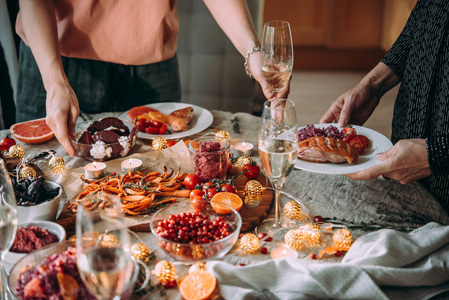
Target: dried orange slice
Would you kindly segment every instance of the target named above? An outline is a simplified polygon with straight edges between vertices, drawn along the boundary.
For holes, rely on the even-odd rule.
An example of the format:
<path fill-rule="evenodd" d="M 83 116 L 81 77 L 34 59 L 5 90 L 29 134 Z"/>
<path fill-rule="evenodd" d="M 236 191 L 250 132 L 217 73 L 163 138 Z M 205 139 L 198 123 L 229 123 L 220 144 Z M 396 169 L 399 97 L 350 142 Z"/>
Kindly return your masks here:
<path fill-rule="evenodd" d="M 226 205 L 231 207 L 238 211 L 240 210 L 243 205 L 243 200 L 236 194 L 228 192 L 219 192 L 213 196 L 210 202 L 210 203 L 212 207 L 217 213 L 222 214 L 226 214 L 231 213 L 231 210 L 227 207 L 224 205 L 220 205 L 222 204 L 226 204 Z"/>
<path fill-rule="evenodd" d="M 201 270 L 189 274 L 183 279 L 179 287 L 180 292 L 183 298 L 187 300 L 195 300 L 208 299 L 213 293 L 216 287 L 217 281 L 215 276 L 207 271 Z"/>

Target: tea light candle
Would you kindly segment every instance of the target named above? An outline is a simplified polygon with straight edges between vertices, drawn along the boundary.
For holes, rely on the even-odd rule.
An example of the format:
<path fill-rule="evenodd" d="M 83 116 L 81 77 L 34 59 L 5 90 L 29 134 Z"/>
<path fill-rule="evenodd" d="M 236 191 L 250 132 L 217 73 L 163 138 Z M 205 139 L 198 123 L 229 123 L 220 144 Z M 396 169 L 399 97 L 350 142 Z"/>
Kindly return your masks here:
<path fill-rule="evenodd" d="M 272 250 L 270 255 L 272 259 L 278 258 L 282 258 L 286 257 L 295 258 L 297 257 L 297 252 L 290 248 L 286 246 L 282 245 Z"/>
<path fill-rule="evenodd" d="M 86 178 L 95 179 L 101 177 L 106 171 L 106 164 L 101 162 L 94 162 L 88 164 L 84 167 L 85 169 L 85 176 Z"/>
<path fill-rule="evenodd" d="M 121 164 L 121 171 L 124 172 L 128 171 L 133 171 L 138 168 L 142 166 L 142 161 L 139 159 L 133 158 L 132 158 L 124 160 Z"/>
<path fill-rule="evenodd" d="M 248 142 L 238 142 L 240 143 L 236 143 L 233 147 L 233 152 L 238 156 L 245 155 L 250 156 L 253 154 L 254 150 L 254 145 Z"/>

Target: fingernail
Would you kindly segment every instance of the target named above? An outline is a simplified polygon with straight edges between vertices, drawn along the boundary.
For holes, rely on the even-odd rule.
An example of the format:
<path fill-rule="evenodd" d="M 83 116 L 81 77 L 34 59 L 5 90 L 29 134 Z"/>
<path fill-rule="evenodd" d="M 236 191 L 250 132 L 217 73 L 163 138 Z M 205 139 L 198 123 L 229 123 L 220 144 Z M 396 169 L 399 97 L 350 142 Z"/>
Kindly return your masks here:
<path fill-rule="evenodd" d="M 274 95 L 272 91 L 270 90 L 266 90 L 265 93 L 268 99 L 269 98 L 270 99 L 274 97 Z"/>

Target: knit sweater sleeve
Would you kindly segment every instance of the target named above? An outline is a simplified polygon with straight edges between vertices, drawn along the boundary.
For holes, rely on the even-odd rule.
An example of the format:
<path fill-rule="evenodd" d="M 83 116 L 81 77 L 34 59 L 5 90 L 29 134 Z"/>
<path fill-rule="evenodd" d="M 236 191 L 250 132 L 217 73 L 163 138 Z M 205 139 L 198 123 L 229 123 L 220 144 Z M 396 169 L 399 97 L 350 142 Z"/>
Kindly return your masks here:
<path fill-rule="evenodd" d="M 432 175 L 438 176 L 445 175 L 449 175 L 449 135 L 442 135 L 440 136 L 430 136 L 426 138 L 426 142 L 427 146 L 429 163 Z"/>

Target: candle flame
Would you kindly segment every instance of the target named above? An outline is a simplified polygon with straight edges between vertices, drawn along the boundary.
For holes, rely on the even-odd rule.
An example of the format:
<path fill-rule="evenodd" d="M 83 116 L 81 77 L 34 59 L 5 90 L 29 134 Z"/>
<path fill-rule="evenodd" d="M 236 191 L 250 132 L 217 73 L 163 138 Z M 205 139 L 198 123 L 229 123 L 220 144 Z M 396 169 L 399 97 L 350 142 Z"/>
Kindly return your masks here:
<path fill-rule="evenodd" d="M 97 166 L 97 165 L 95 161 L 93 162 L 93 166 L 96 170 Z"/>
<path fill-rule="evenodd" d="M 129 160 L 129 164 L 131 167 L 133 160 L 132 162 L 132 158 L 130 158 Z"/>

